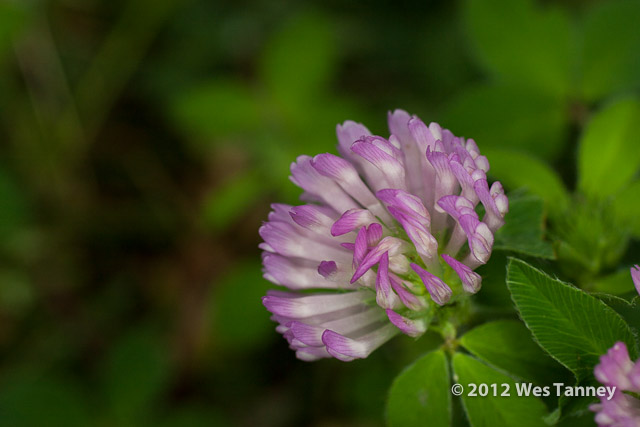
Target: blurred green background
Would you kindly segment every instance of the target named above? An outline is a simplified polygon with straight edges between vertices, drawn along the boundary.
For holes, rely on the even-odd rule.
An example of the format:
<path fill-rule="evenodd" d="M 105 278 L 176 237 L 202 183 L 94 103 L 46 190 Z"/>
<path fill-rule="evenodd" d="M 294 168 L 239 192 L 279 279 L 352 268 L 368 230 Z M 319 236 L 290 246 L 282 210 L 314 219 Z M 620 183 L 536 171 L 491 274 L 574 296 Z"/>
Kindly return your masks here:
<path fill-rule="evenodd" d="M 364 122 L 373 132 L 386 136 L 386 110 L 402 108 L 475 139 L 494 166 L 494 175 L 513 188 L 521 184 L 508 165 L 518 158 L 529 168 L 555 169 L 566 188 L 576 187 L 576 143 L 590 114 L 620 97 L 637 96 L 640 79 L 640 1 L 564 1 L 490 0 L 398 2 L 169 0 L 0 0 L 0 410 L 0 425 L 21 426 L 288 426 L 381 426 L 387 389 L 400 369 L 434 344 L 428 335 L 417 342 L 399 337 L 364 361 L 345 364 L 331 359 L 312 364 L 297 361 L 259 301 L 270 285 L 261 276 L 257 230 L 273 202 L 296 203 L 299 192 L 287 179 L 289 163 L 298 155 L 335 151 L 335 125 L 347 119 Z"/>

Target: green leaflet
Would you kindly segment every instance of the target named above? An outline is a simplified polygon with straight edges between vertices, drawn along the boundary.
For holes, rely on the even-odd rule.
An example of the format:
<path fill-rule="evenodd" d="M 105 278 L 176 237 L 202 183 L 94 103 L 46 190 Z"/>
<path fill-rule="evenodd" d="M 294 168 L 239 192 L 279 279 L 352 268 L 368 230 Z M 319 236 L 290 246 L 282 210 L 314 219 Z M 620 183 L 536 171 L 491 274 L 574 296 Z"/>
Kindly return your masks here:
<path fill-rule="evenodd" d="M 611 104 L 600 111 L 591 119 L 584 132 L 580 141 L 578 161 L 579 179 L 578 186 L 586 195 L 596 199 L 602 199 L 615 194 L 626 186 L 638 170 L 640 166 L 640 135 L 637 131 L 637 125 L 640 121 L 640 102 L 632 98 L 627 98 Z"/>
<path fill-rule="evenodd" d="M 543 201 L 536 197 L 509 196 L 509 211 L 505 217 L 505 224 L 496 232 L 495 237 L 494 249 L 511 251 L 521 253 L 526 255 L 544 258 L 554 258 L 553 250 L 550 243 L 543 240 Z"/>
<path fill-rule="evenodd" d="M 511 259 L 508 266 L 507 283 L 518 312 L 540 346 L 575 374 L 578 380 L 592 376 L 593 367 L 598 363 L 599 357 L 618 341 L 622 341 L 626 343 L 633 358 L 637 353 L 633 335 L 628 325 L 617 313 L 601 301 L 579 289 L 552 278 L 520 260 Z"/>
<path fill-rule="evenodd" d="M 546 414 L 546 408 L 544 404 L 539 398 L 531 396 L 518 396 L 514 381 L 510 378 L 470 356 L 457 352 L 453 357 L 453 368 L 458 382 L 465 388 L 461 398 L 471 426 L 476 427 L 516 426 L 525 427 L 538 427 L 543 424 L 542 419 Z M 494 390 L 489 389 L 489 394 L 485 396 L 478 395 L 474 397 L 468 395 L 473 388 L 468 386 L 472 383 L 477 385 L 484 384 L 497 384 L 497 396 L 493 395 Z M 505 389 L 501 384 L 508 384 L 510 397 L 501 395 Z"/>
<path fill-rule="evenodd" d="M 394 381 L 389 392 L 386 411 L 388 425 L 403 427 L 424 426 L 427 420 L 430 426 L 437 427 L 445 427 L 450 425 L 451 413 L 451 399 L 448 364 L 443 350 L 438 350 L 426 354 L 399 374 Z"/>
<path fill-rule="evenodd" d="M 518 321 L 512 320 L 499 320 L 480 325 L 463 335 L 460 340 L 461 344 L 475 356 L 502 371 L 528 382 L 532 382 L 541 385 L 547 385 L 566 377 L 569 372 L 564 369 L 546 354 L 542 350 L 532 339 L 530 334 L 525 325 Z"/>

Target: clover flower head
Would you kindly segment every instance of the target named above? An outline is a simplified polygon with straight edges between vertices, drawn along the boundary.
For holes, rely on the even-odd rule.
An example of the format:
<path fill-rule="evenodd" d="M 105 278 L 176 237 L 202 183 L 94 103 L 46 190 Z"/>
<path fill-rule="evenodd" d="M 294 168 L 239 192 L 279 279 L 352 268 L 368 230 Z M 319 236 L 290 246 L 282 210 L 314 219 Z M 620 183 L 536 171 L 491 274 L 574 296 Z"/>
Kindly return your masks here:
<path fill-rule="evenodd" d="M 640 400 L 624 392 L 640 393 L 640 360 L 635 362 L 631 361 L 626 345 L 622 342 L 617 342 L 607 353 L 600 358 L 600 363 L 595 367 L 594 372 L 596 379 L 604 385 L 617 387 L 611 401 L 601 397 L 601 402 L 590 406 L 591 411 L 596 412 L 595 420 L 599 426 L 612 426 L 631 427 L 640 425 Z"/>
<path fill-rule="evenodd" d="M 291 180 L 304 191 L 300 199 L 309 203 L 301 206 L 272 205 L 273 210 L 259 232 L 264 241 L 260 246 L 263 251 L 264 277 L 290 291 L 269 291 L 262 302 L 279 324 L 275 330 L 283 334 L 300 359 L 309 361 L 331 356 L 344 361 L 365 357 L 399 332 L 416 338 L 426 331 L 438 309 L 481 289 L 481 277 L 473 270 L 489 260 L 494 242 L 494 232 L 503 225 L 509 202 L 499 181 L 489 186 L 486 174 L 490 165 L 473 140 L 455 136 L 435 123 L 428 125 L 400 109 L 388 114 L 389 138 L 372 135 L 364 125 L 350 121 L 337 126 L 339 156 L 327 153 L 314 156 L 300 156 L 291 166 Z"/>

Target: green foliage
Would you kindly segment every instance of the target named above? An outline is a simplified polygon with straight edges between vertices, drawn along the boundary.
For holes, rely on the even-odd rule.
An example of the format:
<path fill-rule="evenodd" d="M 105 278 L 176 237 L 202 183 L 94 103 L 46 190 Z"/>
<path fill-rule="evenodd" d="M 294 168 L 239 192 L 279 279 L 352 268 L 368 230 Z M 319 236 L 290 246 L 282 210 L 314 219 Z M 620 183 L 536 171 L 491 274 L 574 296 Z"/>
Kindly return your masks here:
<path fill-rule="evenodd" d="M 335 70 L 336 64 L 336 46 L 330 23 L 318 14 L 306 14 L 288 22 L 266 46 L 261 68 L 267 90 L 273 95 L 278 107 L 292 114 L 305 114 L 298 109 L 321 94 L 322 88 L 326 87 Z"/>
<path fill-rule="evenodd" d="M 584 37 L 582 55 L 583 72 L 582 81 L 583 96 L 589 100 L 594 100 L 608 95 L 613 92 L 624 91 L 630 88 L 637 88 L 640 81 L 640 30 L 637 24 L 640 20 L 640 2 L 633 0 L 617 0 L 597 3 L 586 12 L 583 27 Z"/>
<path fill-rule="evenodd" d="M 556 218 L 554 222 L 554 229 L 556 236 L 556 252 L 561 262 L 560 266 L 570 277 L 575 278 L 582 287 L 591 287 L 601 273 L 617 265 L 627 248 L 629 236 L 626 230 L 620 227 L 613 212 L 606 203 L 576 198 L 570 209 L 564 216 Z"/>
<path fill-rule="evenodd" d="M 153 425 L 160 427 L 209 427 L 213 426 L 220 427 L 230 426 L 232 424 L 221 415 L 219 410 L 215 410 L 212 414 L 207 405 L 193 405 L 191 406 L 178 408 L 163 416 Z"/>
<path fill-rule="evenodd" d="M 640 179 L 630 184 L 616 195 L 613 199 L 611 205 L 611 209 L 617 220 L 621 228 L 628 230 L 632 233 L 634 237 L 640 237 L 640 215 L 637 214 L 640 212 Z"/>
<path fill-rule="evenodd" d="M 229 182 L 225 183 L 219 188 L 207 195 L 204 204 L 203 214 L 205 223 L 214 230 L 219 232 L 230 226 L 238 216 L 246 213 L 265 188 L 265 184 L 256 173 L 248 171 L 240 174 L 240 176 L 230 178 Z"/>
<path fill-rule="evenodd" d="M 563 147 L 562 142 L 566 134 L 567 122 L 565 102 L 561 99 L 535 89 L 509 84 L 487 84 L 468 87 L 450 102 L 441 122 L 457 134 L 471 137 L 478 142 L 483 151 L 497 149 L 522 149 L 544 158 L 557 158 Z M 490 158 L 492 167 L 495 160 Z"/>
<path fill-rule="evenodd" d="M 253 348 L 262 345 L 274 336 L 270 333 L 274 328 L 273 322 L 269 320 L 270 316 L 261 303 L 261 298 L 271 286 L 262 277 L 260 266 L 255 260 L 245 260 L 234 267 L 218 284 L 217 289 L 211 294 L 210 309 L 212 314 L 213 330 L 216 345 L 229 352 L 236 352 Z"/>
<path fill-rule="evenodd" d="M 636 338 L 640 338 L 637 333 L 640 333 L 640 296 L 636 295 L 629 301 L 617 296 L 606 294 L 594 294 L 600 299 L 617 312 L 628 324 L 632 329 L 636 335 Z"/>
<path fill-rule="evenodd" d="M 396 373 L 414 360 L 404 361 L 394 361 L 392 369 L 385 360 L 385 356 L 395 357 L 396 353 L 402 353 L 396 348 L 384 348 L 388 355 L 380 354 L 368 358 L 360 363 L 344 365 L 340 373 L 340 378 L 336 385 L 330 389 L 337 401 L 348 402 L 355 414 L 361 419 L 381 423 L 385 416 L 388 390 L 394 379 Z M 326 390 L 317 390 L 316 393 L 326 392 Z M 319 384 L 323 384 L 325 380 L 319 380 Z M 410 339 L 415 344 L 416 340 Z M 321 372 L 315 375 L 323 375 Z M 392 343 L 396 343 L 395 339 Z"/>
<path fill-rule="evenodd" d="M 16 180 L 5 167 L 0 167 L 0 199 L 3 203 L 0 203 L 0 247 L 6 248 L 11 241 L 16 238 L 16 234 L 23 229 L 31 218 L 32 212 L 29 205 Z"/>
<path fill-rule="evenodd" d="M 537 343 L 555 359 L 572 371 L 579 380 L 592 377 L 593 367 L 598 363 L 599 357 L 618 341 L 626 342 L 633 357 L 637 354 L 635 341 L 632 333 L 625 321 L 614 311 L 601 301 L 572 286 L 550 277 L 520 260 L 511 259 L 508 268 L 507 283 L 520 316 L 531 331 Z"/>
<path fill-rule="evenodd" d="M 543 4 L 534 0 L 468 0 L 463 7 L 463 20 L 474 49 L 472 53 L 490 74 L 492 83 L 469 88 L 453 101 L 450 115 L 445 117 L 467 134 L 475 136 L 486 147 L 519 148 L 546 159 L 557 159 L 566 144 L 566 132 L 571 122 L 581 124 L 589 104 L 619 93 L 627 93 L 640 85 L 640 28 L 635 24 L 640 18 L 640 4 L 632 0 L 621 0 L 597 3 L 587 8 L 574 24 L 570 20 L 568 11 L 552 4 Z"/>
<path fill-rule="evenodd" d="M 349 101 L 330 94 L 329 87 L 336 71 L 338 51 L 334 42 L 336 35 L 331 23 L 319 13 L 305 12 L 286 22 L 267 40 L 258 69 L 257 84 L 249 85 L 238 80 L 224 79 L 204 80 L 179 93 L 169 106 L 170 114 L 185 135 L 194 142 L 194 147 L 198 153 L 214 153 L 221 147 L 239 147 L 249 162 L 243 171 L 233 171 L 235 177 L 228 178 L 224 186 L 211 191 L 204 206 L 204 219 L 217 231 L 234 219 L 232 214 L 255 203 L 254 196 L 268 189 L 277 190 L 281 201 L 296 201 L 300 191 L 288 181 L 289 165 L 300 155 L 336 150 L 335 125 L 347 118 L 358 118 L 362 113 Z"/>
<path fill-rule="evenodd" d="M 3 425 L 18 427 L 39 427 L 44 425 L 54 427 L 81 427 L 90 425 L 90 419 L 87 409 L 86 392 L 77 384 L 68 378 L 44 377 L 34 374 L 19 373 L 3 380 L 0 395 L 0 419 Z"/>
<path fill-rule="evenodd" d="M 533 156 L 515 151 L 499 150 L 482 150 L 491 161 L 490 175 L 498 179 L 507 187 L 513 189 L 524 188 L 543 199 L 549 212 L 555 215 L 561 215 L 569 204 L 569 197 L 568 192 L 557 173 L 546 164 Z"/>
<path fill-rule="evenodd" d="M 541 350 L 539 346 L 533 341 L 527 328 L 520 322 L 512 320 L 499 320 L 486 323 L 469 331 L 460 338 L 460 343 L 476 357 L 502 372 L 528 382 L 532 382 L 541 385 L 548 385 L 567 377 L 568 372 Z"/>
<path fill-rule="evenodd" d="M 452 355 L 456 381 L 511 382 L 517 378 L 543 384 L 567 374 L 544 350 L 580 372 L 588 385 L 593 365 L 614 339 L 638 338 L 638 301 L 626 265 L 638 262 L 634 238 L 640 237 L 640 157 L 635 127 L 640 109 L 637 98 L 616 98 L 634 93 L 640 85 L 640 2 L 629 0 L 555 4 L 534 0 L 467 0 L 455 6 L 443 1 L 399 9 L 381 2 L 343 6 L 328 2 L 228 2 L 157 0 L 107 1 L 0 1 L 0 155 L 0 343 L 3 368 L 0 374 L 0 424 L 14 426 L 154 425 L 169 426 L 309 424 L 377 424 L 381 419 L 386 388 L 403 364 L 431 350 L 396 378 L 386 412 L 390 425 L 465 424 L 465 409 L 472 425 L 535 424 L 546 411 L 538 399 L 475 398 L 451 399 L 448 356 L 457 345 L 473 355 Z M 506 224 L 496 235 L 492 260 L 475 270 L 483 276 L 483 290 L 468 301 L 471 331 L 444 341 L 433 328 L 419 340 L 397 338 L 366 360 L 344 365 L 334 361 L 297 363 L 259 300 L 270 286 L 261 276 L 256 231 L 269 202 L 295 202 L 301 192 L 287 180 L 290 163 L 299 155 L 336 150 L 335 124 L 350 119 L 370 124 L 373 132 L 385 136 L 384 110 L 398 107 L 419 114 L 426 121 L 437 119 L 456 134 L 474 138 L 491 163 L 490 174 L 512 191 Z M 607 292 L 590 296 L 512 261 L 510 281 L 517 307 L 543 351 L 519 322 L 499 318 L 516 315 L 505 280 L 507 255 L 528 256 L 590 291 Z M 590 400 L 563 399 L 548 421 L 583 411 Z M 579 148 L 578 194 L 568 194 L 574 186 L 573 154 Z"/>
<path fill-rule="evenodd" d="M 491 162 L 491 174 L 506 186 L 512 188 L 524 187 L 544 200 L 551 219 L 551 236 L 555 238 L 555 251 L 561 263 L 561 269 L 586 289 L 602 282 L 601 272 L 616 266 L 628 246 L 629 232 L 638 229 L 636 209 L 639 187 L 632 180 L 640 167 L 640 151 L 636 149 L 640 141 L 632 130 L 634 123 L 640 121 L 640 105 L 636 99 L 626 98 L 613 103 L 595 115 L 584 130 L 580 143 L 578 162 L 578 186 L 582 193 L 571 197 L 557 173 L 546 164 L 530 155 L 514 151 L 498 150 L 484 150 Z M 500 247 L 498 236 L 508 230 L 509 223 L 496 237 L 496 247 Z M 516 218 L 524 218 L 520 212 Z"/>
<path fill-rule="evenodd" d="M 17 2 L 5 2 L 0 3 L 0 65 L 4 60 L 6 55 L 10 52 L 11 48 L 12 39 L 23 27 L 26 23 L 28 16 L 27 7 Z"/>
<path fill-rule="evenodd" d="M 571 80 L 572 54 L 571 47 L 571 30 L 569 20 L 564 11 L 549 6 L 543 9 L 531 0 L 469 0 L 465 9 L 465 16 L 469 31 L 475 43 L 477 54 L 488 69 L 502 79 L 533 87 L 555 95 L 562 95 L 569 91 Z"/>
<path fill-rule="evenodd" d="M 610 294 L 619 295 L 631 292 L 635 290 L 633 282 L 631 279 L 629 268 L 623 268 L 616 272 L 597 278 L 593 286 L 593 290 L 599 292 L 604 292 Z"/>
<path fill-rule="evenodd" d="M 463 405 L 471 426 L 478 427 L 508 426 L 512 425 L 537 427 L 542 424 L 542 419 L 546 414 L 546 408 L 544 404 L 539 398 L 532 396 L 517 396 L 515 382 L 509 377 L 470 356 L 457 352 L 453 357 L 453 369 L 458 381 L 465 388 L 462 398 Z M 494 397 L 492 389 L 487 396 L 469 396 L 469 386 L 472 382 L 477 385 L 484 384 L 498 384 L 498 395 Z M 510 396 L 500 396 L 503 390 L 501 384 L 508 384 L 510 389 Z"/>
<path fill-rule="evenodd" d="M 443 350 L 438 350 L 426 354 L 399 374 L 394 381 L 389 392 L 386 411 L 388 425 L 405 427 L 419 426 L 424 425 L 425 420 L 429 420 L 429 425 L 438 426 L 449 426 L 451 417 L 451 400 L 448 363 Z"/>
<path fill-rule="evenodd" d="M 168 349 L 156 334 L 145 328 L 141 328 L 130 332 L 114 345 L 106 361 L 103 373 L 106 398 L 114 423 L 121 425 L 137 425 L 149 417 L 149 412 L 160 396 L 170 377 L 170 362 Z"/>
<path fill-rule="evenodd" d="M 476 271 L 482 278 L 482 288 L 474 297 L 476 303 L 489 308 L 491 311 L 504 312 L 511 314 L 514 310 L 510 294 L 505 284 L 506 278 L 506 268 L 508 252 L 496 251 L 491 255 L 491 261 L 486 264 L 479 267 Z"/>
<path fill-rule="evenodd" d="M 615 194 L 624 187 L 637 172 L 640 167 L 640 135 L 637 131 L 637 125 L 640 121 L 640 101 L 631 98 L 621 100 L 611 104 L 596 114 L 591 120 L 585 130 L 580 142 L 578 165 L 579 173 L 579 187 L 586 195 L 596 198 L 602 198 Z"/>
<path fill-rule="evenodd" d="M 13 270 L 7 269 L 0 271 L 0 308 L 11 315 L 21 315 L 32 306 L 34 302 L 35 292 L 30 281 L 25 273 L 19 270 Z"/>
<path fill-rule="evenodd" d="M 563 421 L 573 418 L 579 418 L 585 414 L 589 414 L 592 418 L 593 414 L 588 408 L 596 399 L 592 397 L 571 396 L 561 395 L 558 401 L 558 406 L 555 411 L 550 414 L 545 420 L 549 424 L 557 423 L 564 426 Z M 592 376 L 580 379 L 576 382 L 576 386 L 581 387 L 598 387 L 603 386 Z M 593 418 L 586 424 L 591 425 L 595 425 Z"/>
<path fill-rule="evenodd" d="M 172 105 L 172 114 L 180 125 L 188 133 L 194 136 L 195 141 L 204 140 L 209 144 L 219 139 L 223 140 L 232 136 L 252 134 L 260 126 L 261 113 L 255 93 L 248 87 L 240 82 L 229 80 L 212 80 L 192 87 L 188 90 L 181 92 Z"/>
<path fill-rule="evenodd" d="M 527 196 L 510 195 L 509 200 L 509 211 L 505 217 L 505 225 L 498 230 L 495 235 L 494 249 L 510 251 L 530 256 L 551 259 L 555 257 L 550 243 L 543 240 L 543 201 L 536 197 Z"/>

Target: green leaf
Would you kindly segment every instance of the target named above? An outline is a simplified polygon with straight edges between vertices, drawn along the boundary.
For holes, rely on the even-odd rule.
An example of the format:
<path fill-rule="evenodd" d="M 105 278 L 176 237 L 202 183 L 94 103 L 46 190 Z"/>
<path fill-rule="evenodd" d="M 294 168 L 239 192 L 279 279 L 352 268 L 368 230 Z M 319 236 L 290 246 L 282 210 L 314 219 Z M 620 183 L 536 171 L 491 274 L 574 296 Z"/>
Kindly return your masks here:
<path fill-rule="evenodd" d="M 594 294 L 600 299 L 617 312 L 636 332 L 636 334 L 640 332 L 640 296 L 636 296 L 630 301 L 629 301 L 617 296 L 606 294 Z"/>
<path fill-rule="evenodd" d="M 451 396 L 449 388 L 449 372 L 447 360 L 443 351 L 439 350 L 427 354 L 411 365 L 398 375 L 390 388 L 386 411 L 388 425 L 404 427 L 421 426 L 428 420 L 430 426 L 449 426 L 451 417 Z"/>
<path fill-rule="evenodd" d="M 461 398 L 470 423 L 474 427 L 480 427 L 485 426 L 489 427 L 502 426 L 538 427 L 543 424 L 542 419 L 546 414 L 546 407 L 541 400 L 533 396 L 517 396 L 515 384 L 512 379 L 470 356 L 457 352 L 453 357 L 453 367 L 457 381 L 465 388 Z M 489 394 L 483 397 L 479 395 L 475 397 L 469 396 L 470 389 L 469 384 L 498 384 L 498 396 L 493 396 L 493 390 L 489 388 Z M 504 389 L 501 384 L 508 384 L 510 396 L 500 396 Z"/>
<path fill-rule="evenodd" d="M 295 114 L 297 110 L 322 93 L 334 71 L 337 64 L 334 37 L 331 22 L 320 15 L 312 13 L 308 13 L 291 19 L 269 42 L 266 48 L 262 64 L 262 76 L 269 92 L 277 102 L 279 107 Z"/>
<path fill-rule="evenodd" d="M 579 289 L 552 278 L 520 260 L 511 259 L 508 266 L 507 283 L 518 311 L 539 345 L 553 357 L 573 372 L 578 379 L 592 376 L 593 367 L 598 363 L 600 356 L 604 354 L 618 341 L 626 342 L 631 353 L 636 355 L 636 346 L 630 328 L 620 316 L 603 302 Z"/>
<path fill-rule="evenodd" d="M 628 246 L 629 236 L 628 232 L 619 225 L 608 203 L 579 197 L 575 198 L 570 210 L 560 217 L 554 218 L 555 248 L 558 258 L 562 260 L 562 268 L 578 280 L 581 286 L 586 289 L 592 286 L 594 278 L 600 275 L 602 271 L 616 267 Z"/>
<path fill-rule="evenodd" d="M 593 421 L 593 412 L 588 411 L 590 404 L 597 402 L 599 398 L 591 396 L 571 396 L 561 395 L 558 400 L 558 409 L 553 414 L 549 416 L 549 421 L 562 421 L 586 414 L 590 414 Z M 577 387 L 599 387 L 603 385 L 592 376 L 583 378 L 574 385 Z"/>
<path fill-rule="evenodd" d="M 596 278 L 593 288 L 594 291 L 618 295 L 624 294 L 635 289 L 630 273 L 629 268 L 625 268 L 603 277 Z"/>
<path fill-rule="evenodd" d="M 541 385 L 547 385 L 559 381 L 570 373 L 542 351 L 540 347 L 532 340 L 531 334 L 521 322 L 513 320 L 497 320 L 477 327 L 463 335 L 460 339 L 461 344 L 475 356 L 499 370 L 523 380 Z"/>
<path fill-rule="evenodd" d="M 583 75 L 582 84 L 583 96 L 592 101 L 614 92 L 632 88 L 637 88 L 640 83 L 640 25 L 640 2 L 633 0 L 599 2 L 589 9 L 584 21 L 584 34 L 582 60 L 583 68 Z"/>
<path fill-rule="evenodd" d="M 542 198 L 548 211 L 556 215 L 562 215 L 569 203 L 569 196 L 566 188 L 557 173 L 545 163 L 530 155 L 520 152 L 504 150 L 488 150 L 482 149 L 483 153 L 488 157 L 491 166 L 489 174 L 499 180 L 507 187 L 512 189 L 521 188 L 526 188 L 532 193 Z"/>
<path fill-rule="evenodd" d="M 170 370 L 168 349 L 154 333 L 144 328 L 137 328 L 130 332 L 114 345 L 106 361 L 104 372 L 105 388 L 112 415 L 118 425 L 135 425 L 147 416 L 151 406 L 163 392 L 169 378 Z"/>
<path fill-rule="evenodd" d="M 637 214 L 640 212 L 640 180 L 633 182 L 614 197 L 612 201 L 612 211 L 618 221 L 621 228 L 628 229 L 635 237 L 640 237 L 640 215 Z"/>
<path fill-rule="evenodd" d="M 505 80 L 517 82 L 540 89 L 551 94 L 564 94 L 568 92 L 571 84 L 572 50 L 570 24 L 567 16 L 559 9 L 548 6 L 543 9 L 531 0 L 468 0 L 465 9 L 465 19 L 468 30 L 473 39 L 480 60 L 487 69 Z"/>
<path fill-rule="evenodd" d="M 532 196 L 526 197 L 509 195 L 509 211 L 505 217 L 505 224 L 496 232 L 495 237 L 494 249 L 499 250 L 506 250 L 520 253 L 531 256 L 552 259 L 554 255 L 552 247 L 550 243 L 543 240 L 543 201 L 537 197 Z"/>
<path fill-rule="evenodd" d="M 467 88 L 449 104 L 441 122 L 460 135 L 465 135 L 477 141 L 483 152 L 487 149 L 520 149 L 547 159 L 555 159 L 562 153 L 567 127 L 566 107 L 565 101 L 557 97 L 551 96 L 536 90 L 510 85 L 485 84 Z"/>
<path fill-rule="evenodd" d="M 611 104 L 600 111 L 591 119 L 584 132 L 580 141 L 578 163 L 579 187 L 585 194 L 594 198 L 604 198 L 615 194 L 626 186 L 640 167 L 640 134 L 637 130 L 637 125 L 640 121 L 640 103 L 635 99 L 627 98 Z"/>

